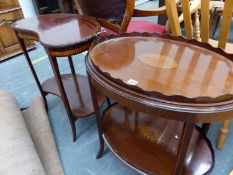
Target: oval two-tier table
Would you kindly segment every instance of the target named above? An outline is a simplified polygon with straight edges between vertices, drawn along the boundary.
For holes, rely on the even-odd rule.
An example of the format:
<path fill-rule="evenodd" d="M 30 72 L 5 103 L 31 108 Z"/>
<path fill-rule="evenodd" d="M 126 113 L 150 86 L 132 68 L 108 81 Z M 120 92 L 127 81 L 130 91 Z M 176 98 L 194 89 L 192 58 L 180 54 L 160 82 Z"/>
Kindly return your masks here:
<path fill-rule="evenodd" d="M 71 126 L 73 135 L 73 140 L 76 141 L 76 131 L 75 122 L 77 118 L 88 116 L 92 114 L 94 110 L 90 93 L 89 83 L 86 76 L 76 74 L 71 56 L 82 52 L 88 50 L 94 37 L 100 30 L 100 25 L 95 19 L 74 14 L 49 14 L 36 17 L 29 18 L 18 21 L 12 26 L 19 40 L 25 56 L 35 79 L 39 89 L 47 107 L 46 94 L 53 94 L 62 98 L 64 105 L 66 109 Z M 49 79 L 41 84 L 35 71 L 24 43 L 25 39 L 36 41 L 39 41 L 44 47 L 47 53 L 54 73 L 54 77 Z M 69 64 L 71 69 L 71 74 L 61 75 L 58 66 L 58 57 L 68 57 Z M 103 96 L 98 96 L 98 104 L 102 105 L 104 100 Z"/>
<path fill-rule="evenodd" d="M 85 61 L 96 114 L 100 141 L 99 157 L 103 154 L 104 141 L 117 157 L 125 163 L 139 172 L 144 174 L 163 175 L 195 175 L 210 174 L 214 166 L 214 153 L 210 142 L 202 130 L 195 123 L 207 123 L 233 118 L 233 69 L 232 56 L 225 53 L 222 50 L 214 48 L 209 45 L 193 40 L 188 41 L 181 37 L 174 37 L 169 35 L 147 34 L 131 33 L 133 34 L 122 34 L 118 36 L 110 36 L 108 40 L 98 40 L 94 42 Z M 100 115 L 98 111 L 99 106 L 95 102 L 97 92 L 114 99 L 116 103 L 111 105 L 104 113 L 103 119 L 99 119 Z"/>

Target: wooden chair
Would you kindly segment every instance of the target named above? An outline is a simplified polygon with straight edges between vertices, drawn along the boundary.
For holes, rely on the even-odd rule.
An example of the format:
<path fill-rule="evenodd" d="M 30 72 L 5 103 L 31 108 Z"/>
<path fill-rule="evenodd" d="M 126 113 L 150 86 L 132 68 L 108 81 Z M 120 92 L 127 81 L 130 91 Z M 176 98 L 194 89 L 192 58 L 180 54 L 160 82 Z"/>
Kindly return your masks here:
<path fill-rule="evenodd" d="M 209 5 L 210 11 L 210 21 L 209 19 L 210 24 L 210 28 L 209 35 L 210 33 L 210 38 L 214 38 L 213 37 L 216 31 L 220 21 L 222 15 L 224 4 L 225 3 L 221 0 L 210 0 L 210 7 Z M 181 3 L 179 3 L 178 6 L 180 11 L 182 11 Z M 199 5 L 199 9 L 200 11 L 200 7 Z M 199 0 L 199 4 L 200 2 L 200 0 Z M 192 0 L 191 4 L 193 2 Z"/>
<path fill-rule="evenodd" d="M 211 0 L 210 3 L 211 13 L 210 28 L 211 29 L 210 32 L 210 37 L 211 39 L 214 35 L 221 19 L 222 14 L 223 12 L 224 4 L 224 0 Z M 232 14 L 233 16 L 233 11 Z"/>
<path fill-rule="evenodd" d="M 232 16 L 233 6 L 233 0 L 226 0 L 222 12 L 222 18 L 220 27 L 220 31 L 219 40 L 213 40 L 209 38 L 210 31 L 209 27 L 210 13 L 210 0 L 196 0 L 192 1 L 186 0 L 181 0 L 182 6 L 183 15 L 179 17 L 177 11 L 176 3 L 175 0 L 166 0 L 166 7 L 171 33 L 176 36 L 181 36 L 181 28 L 179 22 L 179 18 L 184 18 L 186 37 L 188 39 L 192 39 L 194 38 L 202 42 L 209 43 L 213 46 L 224 50 L 229 53 L 233 53 L 233 43 L 227 43 L 228 35 Z M 223 121 L 219 136 L 218 137 L 217 146 L 218 150 L 222 148 L 225 141 L 230 123 L 230 119 L 226 121 Z M 191 17 L 192 11 L 190 11 L 190 5 L 193 6 L 193 9 L 196 9 L 195 14 L 194 26 L 193 28 Z M 229 86 L 231 89 L 232 83 L 228 83 L 233 81 L 233 80 L 229 78 L 225 82 L 224 86 Z M 200 24 L 199 21 L 199 12 L 201 16 Z M 213 72 L 214 74 L 214 69 Z"/>
<path fill-rule="evenodd" d="M 153 10 L 148 10 L 134 9 L 135 4 L 135 0 L 94 0 L 96 1 L 90 0 L 74 0 L 75 4 L 77 10 L 79 14 L 95 17 L 99 21 L 102 26 L 106 28 L 107 33 L 112 34 L 116 33 L 129 32 L 127 33 L 134 32 L 146 32 L 153 33 L 155 32 L 162 33 L 166 32 L 166 26 L 160 25 L 152 22 L 146 21 L 131 21 L 131 17 L 136 17 L 155 16 L 162 15 L 166 14 L 166 10 L 164 6 Z"/>

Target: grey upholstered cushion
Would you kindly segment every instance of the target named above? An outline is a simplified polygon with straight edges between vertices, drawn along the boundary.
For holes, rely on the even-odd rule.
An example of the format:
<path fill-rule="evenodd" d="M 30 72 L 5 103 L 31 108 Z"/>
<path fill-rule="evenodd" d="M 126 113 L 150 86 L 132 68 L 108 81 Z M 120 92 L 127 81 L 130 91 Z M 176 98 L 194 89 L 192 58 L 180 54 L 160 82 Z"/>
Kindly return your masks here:
<path fill-rule="evenodd" d="M 0 94 L 0 174 L 3 175 L 45 175 L 44 169 L 41 163 L 32 140 L 26 126 L 21 112 L 17 104 L 15 99 L 7 92 L 1 91 Z"/>
<path fill-rule="evenodd" d="M 34 99 L 31 105 L 27 110 L 23 111 L 24 117 L 26 123 L 30 133 L 35 146 L 47 175 L 64 175 L 63 170 L 60 161 L 58 153 L 54 139 L 49 122 L 47 114 L 45 110 L 43 101 L 41 97 L 36 97 L 38 98 Z"/>

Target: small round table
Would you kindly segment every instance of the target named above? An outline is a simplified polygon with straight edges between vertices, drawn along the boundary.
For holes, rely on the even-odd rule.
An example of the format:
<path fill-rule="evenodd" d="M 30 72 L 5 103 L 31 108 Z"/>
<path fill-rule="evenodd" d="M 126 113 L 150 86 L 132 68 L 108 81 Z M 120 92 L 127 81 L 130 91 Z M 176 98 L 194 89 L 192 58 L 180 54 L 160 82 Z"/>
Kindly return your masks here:
<path fill-rule="evenodd" d="M 131 33 L 133 34 L 122 34 L 118 36 L 112 36 L 107 40 L 99 40 L 94 42 L 85 61 L 92 94 L 97 121 L 100 141 L 100 148 L 98 154 L 98 158 L 102 155 L 104 148 L 104 141 L 118 158 L 131 167 L 144 174 L 175 175 L 187 175 L 208 174 L 212 171 L 214 164 L 214 153 L 210 142 L 200 128 L 195 125 L 197 123 L 206 123 L 219 121 L 233 117 L 233 69 L 232 57 L 221 50 L 214 48 L 208 44 L 202 43 L 195 40 L 188 41 L 181 37 L 174 37 L 169 35 L 147 34 Z M 113 104 L 104 112 L 103 119 L 100 119 L 99 106 L 95 102 L 97 98 L 97 92 L 114 99 L 117 102 Z"/>
<path fill-rule="evenodd" d="M 71 126 L 73 135 L 73 140 L 76 141 L 76 129 L 75 122 L 78 118 L 91 115 L 94 111 L 90 92 L 89 84 L 86 76 L 76 75 L 75 70 L 71 56 L 82 52 L 88 50 L 94 37 L 100 30 L 100 25 L 95 19 L 74 14 L 48 14 L 25 19 L 15 22 L 12 27 L 18 38 L 28 63 L 35 79 L 38 87 L 47 107 L 46 95 L 50 93 L 58 96 L 62 98 L 64 105 L 66 109 Z M 44 47 L 48 55 L 54 74 L 54 78 L 49 79 L 41 85 L 33 66 L 25 46 L 24 41 L 26 39 L 35 41 L 39 41 Z M 60 57 L 68 57 L 69 64 L 71 69 L 71 74 L 60 75 L 57 59 Z M 103 96 L 98 96 L 98 104 L 102 105 L 104 100 Z"/>

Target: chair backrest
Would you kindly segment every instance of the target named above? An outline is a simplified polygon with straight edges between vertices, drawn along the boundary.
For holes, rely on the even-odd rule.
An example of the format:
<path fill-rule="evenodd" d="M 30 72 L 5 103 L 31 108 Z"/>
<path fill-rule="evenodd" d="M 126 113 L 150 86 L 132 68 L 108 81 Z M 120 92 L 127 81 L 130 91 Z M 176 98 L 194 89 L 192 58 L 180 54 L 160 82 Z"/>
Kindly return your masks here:
<path fill-rule="evenodd" d="M 117 33 L 121 32 L 126 31 L 128 24 L 129 23 L 134 11 L 134 6 L 135 0 L 74 0 L 76 6 L 79 14 L 94 17 L 100 22 L 102 26 L 110 29 Z"/>
<path fill-rule="evenodd" d="M 188 39 L 192 39 L 193 37 L 193 28 L 192 24 L 191 15 L 193 12 L 189 9 L 195 9 L 195 11 L 197 17 L 199 12 L 201 16 L 200 23 L 200 32 L 201 42 L 209 43 L 209 39 L 210 25 L 209 27 L 211 4 L 212 2 L 209 0 L 192 0 L 194 1 L 186 0 L 181 0 L 181 4 L 182 8 L 185 27 L 186 37 Z M 220 28 L 220 32 L 218 44 L 217 46 L 220 48 L 225 49 L 228 37 L 231 22 L 233 7 L 233 1 L 231 0 L 225 0 L 222 7 L 222 18 Z M 170 27 L 171 33 L 176 36 L 180 36 L 181 34 L 181 28 L 179 23 L 179 19 L 177 11 L 177 5 L 175 1 L 176 0 L 166 0 L 166 8 Z M 198 26 L 199 25 L 197 20 L 199 20 L 199 18 L 195 18 L 195 24 L 196 22 Z M 191 5 L 194 8 L 190 8 Z"/>

